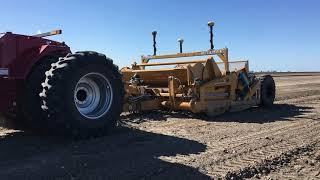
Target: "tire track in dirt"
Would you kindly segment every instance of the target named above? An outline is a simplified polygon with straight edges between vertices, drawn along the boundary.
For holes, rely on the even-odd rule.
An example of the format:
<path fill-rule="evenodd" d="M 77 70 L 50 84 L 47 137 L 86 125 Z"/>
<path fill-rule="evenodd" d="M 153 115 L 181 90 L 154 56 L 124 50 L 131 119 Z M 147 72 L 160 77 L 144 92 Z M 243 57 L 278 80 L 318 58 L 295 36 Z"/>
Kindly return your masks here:
<path fill-rule="evenodd" d="M 246 143 L 248 143 L 251 141 L 257 140 L 263 138 L 264 138 L 274 132 L 279 132 L 278 134 L 281 134 L 285 132 L 286 131 L 291 131 L 293 127 L 293 129 L 297 129 L 301 128 L 299 122 L 294 122 L 294 123 L 284 126 L 272 129 L 267 129 L 261 132 L 262 131 L 258 131 L 250 134 L 246 136 L 236 137 L 238 138 L 231 137 L 227 138 L 231 140 L 226 140 L 222 142 L 215 142 L 214 145 L 208 145 L 212 148 L 218 149 L 221 147 L 235 148 L 236 147 L 244 144 L 241 141 L 248 140 L 250 141 Z M 229 146 L 231 144 L 233 145 L 230 147 Z M 280 132 L 281 130 L 283 132 Z M 292 128 L 290 129 L 287 128 Z"/>
<path fill-rule="evenodd" d="M 289 135 L 293 137 L 290 137 L 296 140 L 280 141 L 264 147 L 257 148 L 253 151 L 247 152 L 248 153 L 238 155 L 234 158 L 226 159 L 225 161 L 214 164 L 214 168 L 209 171 L 214 172 L 214 177 L 222 177 L 230 172 L 239 171 L 248 167 L 252 166 L 256 166 L 262 161 L 273 157 L 277 157 L 283 153 L 294 149 L 299 146 L 303 145 L 307 145 L 320 140 L 320 138 L 317 136 L 320 132 L 320 127 L 319 125 L 311 129 L 304 129 L 300 132 L 295 131 L 295 136 Z M 312 134 L 307 132 L 304 130 L 311 130 Z M 285 140 L 289 137 L 284 137 Z"/>
<path fill-rule="evenodd" d="M 278 124 L 272 125 L 275 127 L 272 127 L 268 126 L 261 130 L 255 131 L 244 136 L 240 136 L 234 135 L 236 136 L 230 136 L 226 138 L 221 142 L 220 141 L 216 142 L 210 142 L 206 145 L 209 147 L 218 149 L 220 147 L 228 147 L 229 143 L 230 144 L 234 145 L 232 147 L 238 146 L 243 144 L 242 142 L 249 139 L 250 141 L 258 139 L 262 137 L 266 137 L 271 133 L 276 133 L 273 135 L 279 135 L 287 131 L 297 130 L 295 129 L 300 128 L 301 128 L 302 122 L 295 120 L 299 120 L 299 118 L 290 118 L 291 122 L 281 126 L 276 125 Z M 218 132 L 222 131 L 222 133 L 224 133 L 220 128 Z M 224 131 L 228 130 L 228 128 L 222 130 L 224 130 Z M 307 119 L 309 118 L 305 117 L 303 118 Z M 197 128 L 199 128 L 198 125 Z M 306 124 L 309 125 L 311 124 Z"/>
<path fill-rule="evenodd" d="M 303 118 L 303 120 L 293 125 L 285 126 L 289 129 L 283 131 L 279 133 L 272 133 L 270 137 L 277 138 L 281 140 L 274 143 L 270 145 L 265 146 L 262 144 L 259 146 L 255 146 L 254 151 L 249 151 L 243 155 L 232 155 L 237 158 L 228 157 L 223 159 L 228 159 L 215 168 L 210 171 L 212 172 L 217 172 L 210 175 L 216 175 L 222 177 L 230 170 L 235 169 L 242 169 L 248 167 L 251 163 L 251 165 L 258 164 L 259 161 L 278 155 L 285 151 L 291 150 L 302 144 L 307 145 L 315 141 L 319 141 L 320 128 L 319 121 L 313 121 L 308 119 L 317 119 L 319 118 L 308 118 L 308 116 Z M 240 138 L 229 143 L 233 143 L 238 140 L 240 141 L 247 138 L 250 138 L 251 136 Z M 256 135 L 262 135 L 265 133 L 259 133 Z M 314 100 L 314 97 L 307 100 Z M 285 142 L 286 143 L 282 143 L 284 138 Z M 235 148 L 235 146 L 231 146 L 231 148 Z M 271 132 L 277 132 L 276 130 Z M 220 144 L 223 146 L 226 144 Z M 280 130 L 284 128 L 279 128 Z M 241 145 L 243 143 L 238 143 Z M 238 171 L 234 170 L 232 171 Z"/>
<path fill-rule="evenodd" d="M 286 138 L 285 134 L 289 132 L 296 131 L 303 129 L 307 127 L 315 125 L 319 125 L 319 123 L 316 123 L 312 124 L 306 124 L 305 126 L 301 127 L 301 124 L 295 124 L 297 125 L 293 128 L 288 129 L 280 131 L 277 129 L 273 129 L 262 134 L 256 134 L 258 135 L 252 138 L 250 136 L 249 139 L 244 139 L 243 137 L 243 140 L 246 140 L 244 143 L 236 143 L 228 141 L 224 143 L 223 143 L 219 146 L 215 147 L 211 147 L 215 149 L 216 149 L 222 146 L 222 147 L 226 147 L 222 149 L 230 148 L 228 149 L 232 148 L 232 149 L 240 147 L 246 145 L 254 144 L 256 141 L 260 141 L 262 139 L 271 139 L 272 137 L 273 141 L 275 139 L 284 139 Z M 260 148 L 260 146 L 255 146 L 255 148 Z M 263 145 L 264 144 L 261 144 L 261 148 Z M 228 145 L 233 144 L 230 146 Z M 241 140 L 239 140 L 239 141 L 243 141 Z M 267 133 L 267 137 L 266 135 Z"/>
<path fill-rule="evenodd" d="M 320 132 L 319 123 L 314 124 L 307 124 L 299 129 L 297 134 L 293 135 L 289 132 L 297 132 L 297 129 L 292 129 L 282 133 L 287 135 L 274 134 L 274 138 L 279 136 L 285 140 L 279 140 L 275 141 L 271 144 L 266 140 L 261 146 L 257 146 L 256 142 L 253 142 L 249 145 L 253 145 L 254 149 L 247 151 L 239 153 L 239 150 L 236 154 L 232 154 L 231 156 L 220 159 L 216 159 L 212 164 L 212 160 L 209 164 L 203 162 L 199 170 L 214 177 L 222 177 L 232 170 L 235 171 L 246 167 L 251 164 L 259 163 L 260 161 L 265 159 L 266 157 L 273 156 L 288 150 L 288 146 L 293 148 L 301 143 L 302 140 L 308 139 L 312 139 L 312 137 L 316 137 Z M 197 161 L 197 159 L 203 159 L 210 158 L 214 161 L 214 156 L 219 153 L 215 149 L 211 149 L 214 151 L 207 150 L 207 152 L 200 155 L 195 155 L 190 161 Z M 179 163 L 186 160 L 185 157 L 176 157 L 174 161 Z M 292 142 L 290 141 L 286 142 L 285 139 L 290 139 L 290 137 L 297 140 Z M 248 146 L 244 143 L 243 146 Z M 233 149 L 231 146 L 229 149 Z M 314 133 L 307 133 L 312 132 Z"/>
<path fill-rule="evenodd" d="M 245 136 L 236 137 L 232 136 L 224 139 L 223 142 L 219 142 L 211 141 L 207 143 L 208 150 L 200 155 L 192 155 L 188 157 L 189 164 L 193 164 L 192 162 L 207 158 L 213 160 L 208 162 L 206 161 L 198 167 L 200 171 L 213 177 L 225 177 L 227 173 L 241 170 L 249 166 L 253 166 L 260 163 L 264 160 L 275 156 L 276 158 L 280 154 L 289 150 L 291 150 L 303 144 L 307 144 L 313 142 L 315 136 L 317 139 L 320 132 L 320 122 L 312 120 L 313 118 L 306 115 L 302 120 L 297 117 L 290 118 L 290 122 L 280 126 L 275 125 L 272 128 L 268 127 L 265 129 L 247 134 L 242 134 Z M 186 157 L 178 157 L 176 156 L 173 161 L 171 158 L 164 158 L 165 161 L 169 161 L 186 164 Z M 314 97 L 311 98 L 302 97 L 295 101 L 306 102 L 314 102 Z M 227 155 L 223 155 L 225 149 L 237 152 Z M 216 158 L 217 154 L 222 154 L 222 158 Z M 281 100 L 276 103 L 283 103 Z M 268 137 L 268 141 L 264 139 Z M 319 98 L 320 96 L 314 96 Z"/>
<path fill-rule="evenodd" d="M 277 157 L 265 160 L 255 166 L 249 166 L 245 168 L 240 170 L 241 171 L 230 172 L 226 175 L 225 179 L 238 179 L 251 178 L 253 177 L 257 179 L 261 179 L 261 175 L 266 175 L 270 173 L 272 171 L 276 171 L 286 166 L 298 156 L 305 153 L 309 153 L 315 150 L 318 145 L 319 142 L 317 142 L 310 144 L 301 146 L 283 153 Z M 279 175 L 276 175 L 274 179 L 296 179 L 298 178 L 292 174 L 287 174 L 284 176 L 280 175 L 280 178 L 279 177 Z M 318 176 L 319 178 L 319 169 L 318 172 L 311 172 L 315 170 L 314 168 L 309 168 L 306 175 L 310 177 L 310 173 L 312 178 L 313 179 Z M 265 179 L 273 179 L 269 177 Z"/>
<path fill-rule="evenodd" d="M 275 153 L 279 152 L 280 146 L 282 151 L 286 150 L 290 144 L 288 144 L 284 139 L 293 138 L 299 136 L 300 140 L 302 138 L 308 139 L 318 134 L 318 131 L 311 134 L 297 134 L 294 136 L 289 132 L 295 131 L 295 133 L 298 129 L 292 129 L 292 131 L 283 132 L 279 139 L 274 138 L 271 143 L 265 140 L 260 144 L 253 141 L 248 144 L 245 143 L 240 146 L 236 148 L 232 146 L 227 148 L 230 151 L 234 150 L 237 153 L 229 155 L 225 155 L 221 158 L 213 158 L 218 154 L 224 154 L 219 151 L 213 148 L 208 149 L 205 153 L 201 154 L 201 158 L 196 155 L 193 158 L 193 160 L 210 158 L 213 160 L 208 163 L 203 163 L 202 166 L 204 172 L 211 175 L 214 177 L 218 176 L 219 177 L 223 176 L 233 169 L 239 169 L 245 167 L 250 163 L 247 162 L 253 163 L 257 163 L 263 159 L 267 154 L 271 155 Z M 308 130 L 319 130 L 319 123 L 317 123 L 317 126 L 307 125 L 299 129 L 299 133 L 300 132 L 303 132 L 311 126 L 313 128 Z M 281 134 L 276 134 L 272 137 L 277 137 Z M 296 145 L 300 143 L 298 141 L 297 144 L 291 144 L 291 146 Z M 256 141 L 260 141 L 260 138 L 257 138 Z"/>
<path fill-rule="evenodd" d="M 272 167 L 271 170 L 270 174 L 261 174 L 268 177 L 263 177 L 263 179 L 270 179 L 268 178 L 277 179 L 311 179 L 320 179 L 320 142 L 318 142 L 315 144 L 310 145 L 310 148 L 295 154 L 292 154 L 292 156 L 289 156 L 288 160 L 286 164 L 281 163 L 281 160 L 277 167 Z"/>

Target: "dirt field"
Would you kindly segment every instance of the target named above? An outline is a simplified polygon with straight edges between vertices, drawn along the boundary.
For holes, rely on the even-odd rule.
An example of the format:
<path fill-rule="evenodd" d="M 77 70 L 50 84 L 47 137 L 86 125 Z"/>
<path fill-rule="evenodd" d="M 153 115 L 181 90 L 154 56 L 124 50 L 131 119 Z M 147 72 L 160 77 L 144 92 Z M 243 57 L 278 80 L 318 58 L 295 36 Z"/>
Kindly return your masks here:
<path fill-rule="evenodd" d="M 272 109 L 254 108 L 243 112 L 226 114 L 215 118 L 197 117 L 189 113 L 181 113 L 151 112 L 138 117 L 124 114 L 118 128 L 109 136 L 101 138 L 78 142 L 72 142 L 68 140 L 36 136 L 26 132 L 0 127 L 0 179 L 157 179 L 210 179 L 214 178 L 239 179 L 245 178 L 262 179 L 320 179 L 320 73 L 293 73 L 291 74 L 276 74 L 277 96 L 276 104 Z"/>

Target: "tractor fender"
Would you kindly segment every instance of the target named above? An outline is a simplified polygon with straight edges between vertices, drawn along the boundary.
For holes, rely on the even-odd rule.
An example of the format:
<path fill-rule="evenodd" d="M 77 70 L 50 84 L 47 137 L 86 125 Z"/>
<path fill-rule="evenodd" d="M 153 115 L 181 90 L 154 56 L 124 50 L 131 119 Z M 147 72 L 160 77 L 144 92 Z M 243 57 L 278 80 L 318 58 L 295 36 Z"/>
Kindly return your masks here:
<path fill-rule="evenodd" d="M 23 79 L 26 79 L 28 75 L 37 64 L 45 57 L 52 56 L 56 56 L 63 57 L 67 55 L 69 53 L 71 53 L 70 48 L 67 46 L 46 45 L 42 45 L 38 54 L 29 60 L 25 67 L 26 71 L 21 74 Z"/>

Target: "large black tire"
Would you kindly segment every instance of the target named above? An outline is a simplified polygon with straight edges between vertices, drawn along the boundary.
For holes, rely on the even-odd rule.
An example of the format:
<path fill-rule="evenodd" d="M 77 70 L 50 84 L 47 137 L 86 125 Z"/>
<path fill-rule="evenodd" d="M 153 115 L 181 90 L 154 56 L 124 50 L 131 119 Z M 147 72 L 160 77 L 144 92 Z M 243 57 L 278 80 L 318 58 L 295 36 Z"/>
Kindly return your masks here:
<path fill-rule="evenodd" d="M 122 111 L 124 92 L 124 87 L 121 74 L 118 69 L 111 59 L 107 58 L 105 55 L 94 52 L 76 52 L 78 53 L 67 55 L 65 58 L 61 58 L 57 63 L 53 64 L 51 69 L 46 72 L 46 78 L 43 84 L 43 90 L 40 96 L 43 100 L 42 108 L 47 118 L 49 133 L 55 135 L 69 136 L 78 139 L 102 136 L 106 134 L 116 123 L 119 118 Z M 99 99 L 97 106 L 94 106 L 95 99 Z M 90 109 L 86 107 L 96 107 Z M 80 108 L 84 107 L 84 110 Z"/>
<path fill-rule="evenodd" d="M 261 106 L 265 107 L 269 107 L 273 106 L 275 98 L 276 92 L 275 83 L 273 77 L 270 75 L 265 75 L 261 77 L 260 76 L 261 88 L 261 93 L 260 91 L 261 97 Z"/>
<path fill-rule="evenodd" d="M 18 103 L 16 118 L 20 122 L 19 126 L 27 127 L 37 131 L 42 130 L 45 125 L 45 121 L 43 118 L 42 107 L 41 109 L 42 101 L 40 97 L 39 98 L 39 93 L 42 92 L 42 87 L 41 83 L 45 80 L 46 76 L 45 77 L 45 72 L 51 68 L 51 64 L 57 62 L 59 58 L 57 57 L 44 57 L 35 64 L 33 69 L 29 74 L 25 82 L 25 88 L 21 99 Z"/>

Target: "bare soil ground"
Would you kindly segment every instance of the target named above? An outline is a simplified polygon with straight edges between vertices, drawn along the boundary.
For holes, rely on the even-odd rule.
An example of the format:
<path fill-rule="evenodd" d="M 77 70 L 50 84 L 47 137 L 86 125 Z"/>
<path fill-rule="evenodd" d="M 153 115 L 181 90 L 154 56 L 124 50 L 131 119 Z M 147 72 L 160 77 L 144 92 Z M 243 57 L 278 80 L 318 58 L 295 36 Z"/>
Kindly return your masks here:
<path fill-rule="evenodd" d="M 180 112 L 170 113 L 159 111 L 150 112 L 139 116 L 123 114 L 119 125 L 110 136 L 84 141 L 75 142 L 59 138 L 41 137 L 28 132 L 12 129 L 5 126 L 0 127 L 0 179 L 157 179 L 244 179 L 248 178 L 257 179 L 320 179 L 320 73 L 294 73 L 290 74 L 275 74 L 277 89 L 276 105 L 270 109 L 255 107 L 242 112 L 225 114 L 214 118 L 196 116 L 187 112 Z M 7 122 L 7 119 L 2 118 L 3 123 Z"/>

